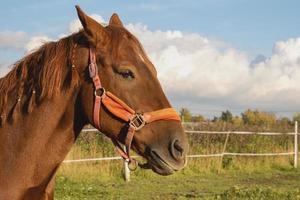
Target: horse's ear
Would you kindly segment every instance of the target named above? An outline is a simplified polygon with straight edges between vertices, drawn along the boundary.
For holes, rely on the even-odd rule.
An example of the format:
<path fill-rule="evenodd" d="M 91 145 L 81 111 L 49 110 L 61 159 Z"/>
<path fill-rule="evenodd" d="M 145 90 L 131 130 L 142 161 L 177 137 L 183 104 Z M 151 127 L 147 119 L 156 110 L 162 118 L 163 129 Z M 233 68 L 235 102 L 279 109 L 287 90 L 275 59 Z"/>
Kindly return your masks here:
<path fill-rule="evenodd" d="M 88 37 L 88 39 L 92 44 L 92 45 L 96 46 L 97 42 L 103 42 L 108 35 L 104 27 L 96 21 L 84 13 L 78 5 L 75 5 L 79 19 L 83 27 L 87 37 Z"/>
<path fill-rule="evenodd" d="M 110 25 L 118 26 L 123 27 L 123 23 L 121 21 L 119 17 L 119 16 L 115 13 L 114 12 L 110 19 L 109 24 Z"/>

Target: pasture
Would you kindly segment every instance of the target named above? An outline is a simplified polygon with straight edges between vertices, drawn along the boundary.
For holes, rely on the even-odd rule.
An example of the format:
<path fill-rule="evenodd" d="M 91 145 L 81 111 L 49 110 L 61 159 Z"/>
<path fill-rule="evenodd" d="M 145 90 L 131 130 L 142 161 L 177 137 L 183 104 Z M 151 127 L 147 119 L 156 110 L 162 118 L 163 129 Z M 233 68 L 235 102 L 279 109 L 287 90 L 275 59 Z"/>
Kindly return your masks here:
<path fill-rule="evenodd" d="M 289 156 L 263 157 L 245 157 L 225 156 L 222 160 L 218 157 L 201 158 L 189 159 L 188 166 L 182 171 L 170 176 L 164 177 L 155 174 L 150 170 L 143 170 L 139 169 L 131 173 L 131 182 L 125 182 L 123 178 L 123 165 L 122 160 L 89 162 L 83 163 L 63 164 L 60 169 L 57 176 L 56 181 L 55 199 L 63 200 L 68 199 L 300 199 L 300 169 L 293 169 L 293 155 Z M 228 138 L 227 151 L 232 152 L 252 152 L 256 153 L 275 152 L 287 152 L 293 150 L 293 136 L 283 135 L 274 136 L 252 135 L 235 135 Z M 108 138 L 96 133 L 83 133 L 66 159 L 89 158 L 115 156 L 114 149 Z M 218 134 L 188 134 L 190 142 L 190 154 L 208 154 L 217 153 L 222 151 L 226 135 Z"/>
<path fill-rule="evenodd" d="M 91 165 L 75 166 L 77 172 L 71 175 L 64 172 L 64 166 L 59 173 L 56 179 L 55 199 L 67 200 L 68 199 L 149 199 L 300 199 L 300 171 L 287 167 L 274 166 L 268 169 L 259 168 L 251 171 L 231 170 L 227 170 L 217 173 L 194 169 L 191 166 L 178 173 L 167 177 L 162 177 L 149 171 L 146 172 L 139 170 L 133 173 L 131 182 L 126 183 L 121 177 L 121 173 L 112 175 L 100 173 L 101 163 Z M 120 162 L 113 165 L 122 164 Z"/>

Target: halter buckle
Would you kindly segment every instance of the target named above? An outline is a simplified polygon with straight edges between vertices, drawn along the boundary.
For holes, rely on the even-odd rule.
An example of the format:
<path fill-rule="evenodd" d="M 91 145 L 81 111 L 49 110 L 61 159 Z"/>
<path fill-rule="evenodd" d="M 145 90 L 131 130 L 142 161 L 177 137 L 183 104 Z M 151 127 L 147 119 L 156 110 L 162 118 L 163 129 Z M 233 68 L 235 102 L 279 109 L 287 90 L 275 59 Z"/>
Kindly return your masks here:
<path fill-rule="evenodd" d="M 142 114 L 135 114 L 130 120 L 129 125 L 135 129 L 135 131 L 137 131 L 144 127 L 146 123 L 146 122 Z"/>

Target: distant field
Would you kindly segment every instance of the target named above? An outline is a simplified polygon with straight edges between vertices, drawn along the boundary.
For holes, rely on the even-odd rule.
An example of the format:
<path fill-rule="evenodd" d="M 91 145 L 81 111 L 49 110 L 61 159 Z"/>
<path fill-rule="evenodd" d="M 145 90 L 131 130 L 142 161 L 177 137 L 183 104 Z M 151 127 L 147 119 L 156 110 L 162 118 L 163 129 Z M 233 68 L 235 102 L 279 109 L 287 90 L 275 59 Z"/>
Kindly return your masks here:
<path fill-rule="evenodd" d="M 259 157 L 245 157 L 225 156 L 222 160 L 219 158 L 201 158 L 189 160 L 188 167 L 182 171 L 174 175 L 166 177 L 159 176 L 148 170 L 138 170 L 132 173 L 131 182 L 127 183 L 123 180 L 123 166 L 122 161 L 104 161 L 85 163 L 64 164 L 60 167 L 56 181 L 56 194 L 55 199 L 62 200 L 70 200 L 125 199 L 161 199 L 165 200 L 178 199 L 226 199 L 230 200 L 239 199 L 276 199 L 280 200 L 285 199 L 296 199 L 300 200 L 300 168 L 297 170 L 293 169 L 293 156 Z M 228 152 L 250 152 L 254 153 L 287 152 L 293 151 L 293 136 L 263 136 L 255 135 L 251 136 L 243 135 L 231 135 L 226 150 Z M 116 155 L 114 148 L 109 139 L 93 132 L 87 134 L 82 134 L 70 152 L 67 159 L 102 157 L 112 156 Z M 218 153 L 222 151 L 225 139 L 225 135 L 189 134 L 190 146 L 190 154 L 207 154 Z"/>
<path fill-rule="evenodd" d="M 256 172 L 247 173 L 239 171 L 224 171 L 219 174 L 215 173 L 202 173 L 188 169 L 171 176 L 165 177 L 159 176 L 149 171 L 138 171 L 133 174 L 131 182 L 127 183 L 121 178 L 111 177 L 97 177 L 87 173 L 87 176 L 79 178 L 66 176 L 60 173 L 56 180 L 56 192 L 55 199 L 62 200 L 73 200 L 117 199 L 162 199 L 166 200 L 177 199 L 272 199 L 276 199 L 280 200 L 285 199 L 291 200 L 296 199 L 300 199 L 300 170 L 286 169 L 274 169 L 266 171 L 261 170 Z"/>

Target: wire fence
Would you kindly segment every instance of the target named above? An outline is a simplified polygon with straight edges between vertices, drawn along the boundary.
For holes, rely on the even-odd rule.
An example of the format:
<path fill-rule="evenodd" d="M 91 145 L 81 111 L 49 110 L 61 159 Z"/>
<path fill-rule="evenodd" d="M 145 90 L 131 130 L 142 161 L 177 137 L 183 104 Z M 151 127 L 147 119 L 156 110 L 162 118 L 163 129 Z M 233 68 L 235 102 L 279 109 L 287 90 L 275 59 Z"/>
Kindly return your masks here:
<path fill-rule="evenodd" d="M 223 150 L 221 153 L 209 154 L 202 154 L 188 155 L 187 157 L 191 159 L 200 158 L 215 157 L 219 157 L 223 158 L 225 156 L 253 156 L 251 157 L 258 156 L 290 156 L 294 155 L 294 167 L 297 168 L 298 162 L 298 124 L 299 123 L 295 122 L 294 132 L 285 133 L 273 132 L 260 132 L 238 131 L 204 131 L 186 130 L 185 132 L 188 134 L 226 134 L 226 139 L 223 146 Z M 228 139 L 231 134 L 240 135 L 263 135 L 267 136 L 286 135 L 294 136 L 294 152 L 286 152 L 272 153 L 274 152 L 266 153 L 244 153 L 230 152 L 226 152 L 227 145 Z M 118 160 L 122 160 L 122 158 L 118 156 L 112 157 L 104 157 L 83 159 L 66 160 L 62 162 L 66 164 L 75 163 L 90 162 L 103 161 Z M 130 181 L 130 171 L 128 168 L 128 162 L 124 161 L 125 172 L 124 176 L 126 181 Z M 98 130 L 93 128 L 89 129 L 85 129 L 81 132 L 98 132 Z M 138 158 L 140 156 L 133 156 L 134 158 Z"/>

